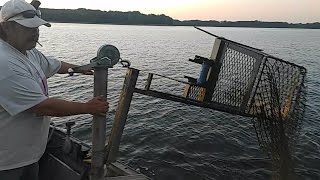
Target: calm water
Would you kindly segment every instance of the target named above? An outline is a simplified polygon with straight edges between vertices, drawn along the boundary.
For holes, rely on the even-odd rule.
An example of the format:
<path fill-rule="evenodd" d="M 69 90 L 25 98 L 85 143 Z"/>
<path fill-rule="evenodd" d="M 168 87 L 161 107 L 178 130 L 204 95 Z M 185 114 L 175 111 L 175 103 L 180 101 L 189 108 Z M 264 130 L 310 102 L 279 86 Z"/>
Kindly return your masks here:
<path fill-rule="evenodd" d="M 133 98 L 120 150 L 120 160 L 155 179 L 167 180 L 222 179 L 271 179 L 271 166 L 270 162 L 260 149 L 250 119 L 219 112 L 148 97 L 136 94 Z M 162 27 L 66 24 L 53 24 L 52 28 L 41 28 L 40 42 L 44 45 L 40 49 L 48 56 L 53 56 L 70 63 L 85 64 L 96 55 L 97 49 L 104 44 L 113 44 L 120 50 L 122 58 L 131 61 L 132 66 L 142 70 L 141 77 L 145 78 L 146 72 L 154 72 L 183 80 L 184 75 L 197 77 L 200 66 L 187 61 L 195 55 L 209 56 L 214 42 L 214 38 L 191 27 Z M 204 28 L 218 35 L 262 49 L 266 52 L 306 67 L 308 71 L 307 83 L 308 89 L 308 101 L 306 115 L 296 148 L 296 173 L 300 179 L 320 179 L 320 125 L 319 121 L 320 105 L 320 42 L 320 30 L 278 29 L 232 28 Z M 51 96 L 59 97 L 77 101 L 86 101 L 92 97 L 93 89 L 93 76 L 80 76 L 66 77 L 66 75 L 55 75 L 49 82 Z M 111 105 L 108 120 L 108 133 L 110 129 L 126 70 L 117 65 L 109 71 L 109 88 L 108 99 Z M 76 121 L 73 135 L 89 143 L 91 138 L 91 116 L 75 116 L 66 118 L 55 118 L 54 121 L 61 126 L 68 120 Z"/>

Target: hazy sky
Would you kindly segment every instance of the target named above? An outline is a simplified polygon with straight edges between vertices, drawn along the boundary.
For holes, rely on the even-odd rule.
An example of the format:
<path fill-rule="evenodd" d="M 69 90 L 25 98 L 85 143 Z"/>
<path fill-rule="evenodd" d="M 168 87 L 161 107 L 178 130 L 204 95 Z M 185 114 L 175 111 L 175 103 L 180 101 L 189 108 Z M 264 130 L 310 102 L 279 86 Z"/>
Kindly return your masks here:
<path fill-rule="evenodd" d="M 40 0 L 42 3 L 41 7 L 50 8 L 57 8 L 74 9 L 78 8 L 97 9 L 108 11 L 110 10 L 119 11 L 139 11 L 142 13 L 165 14 L 175 19 L 184 20 L 196 19 L 203 20 L 229 20 L 233 21 L 242 20 L 252 20 L 273 21 L 300 22 L 304 23 L 309 22 L 320 22 L 320 0 L 86 0 Z M 6 0 L 0 0 L 0 4 L 3 5 Z M 27 2 L 31 2 L 31 0 L 27 0 Z"/>

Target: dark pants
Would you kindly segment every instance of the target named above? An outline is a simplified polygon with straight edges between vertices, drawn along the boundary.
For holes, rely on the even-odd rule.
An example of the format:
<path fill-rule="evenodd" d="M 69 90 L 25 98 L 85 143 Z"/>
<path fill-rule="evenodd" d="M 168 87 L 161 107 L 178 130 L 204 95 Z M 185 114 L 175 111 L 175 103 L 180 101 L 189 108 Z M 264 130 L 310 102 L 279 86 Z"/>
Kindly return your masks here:
<path fill-rule="evenodd" d="M 38 180 L 39 169 L 39 165 L 38 162 L 37 162 L 30 165 L 14 169 L 7 170 L 1 171 L 0 172 L 0 180 Z"/>

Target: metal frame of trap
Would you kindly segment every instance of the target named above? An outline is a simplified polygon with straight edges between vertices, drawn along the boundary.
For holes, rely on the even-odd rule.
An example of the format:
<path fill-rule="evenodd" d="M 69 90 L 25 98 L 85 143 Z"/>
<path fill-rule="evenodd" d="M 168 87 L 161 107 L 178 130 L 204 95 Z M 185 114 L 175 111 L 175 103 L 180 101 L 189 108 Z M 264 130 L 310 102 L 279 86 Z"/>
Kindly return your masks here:
<path fill-rule="evenodd" d="M 188 77 L 189 81 L 187 82 L 175 80 L 186 85 L 184 91 L 180 96 L 162 92 L 158 89 L 152 89 L 152 81 L 155 75 L 165 78 L 174 79 L 157 74 L 149 73 L 144 89 L 135 88 L 139 73 L 139 69 L 129 68 L 127 71 L 122 91 L 119 100 L 111 133 L 107 147 L 107 155 L 106 162 L 109 164 L 116 161 L 118 151 L 133 94 L 136 93 L 186 104 L 201 107 L 208 108 L 233 114 L 249 117 L 257 118 L 261 113 L 262 109 L 253 108 L 263 106 L 264 111 L 274 113 L 273 111 L 279 111 L 278 118 L 283 119 L 288 118 L 293 113 L 295 104 L 300 97 L 299 96 L 304 80 L 306 72 L 305 68 L 267 54 L 258 49 L 237 43 L 224 38 L 218 37 L 215 41 L 210 58 L 197 57 L 194 59 L 190 59 L 190 61 L 200 64 L 206 63 L 210 66 L 206 78 L 205 84 L 197 84 L 197 79 Z M 282 96 L 287 96 L 279 100 L 283 101 L 290 102 L 289 106 L 280 102 L 278 109 L 272 109 L 271 105 L 266 102 L 256 102 L 259 97 L 264 96 L 261 91 L 263 84 L 260 80 L 265 76 L 269 76 L 264 74 L 267 65 L 271 60 L 277 67 L 277 62 L 282 63 L 291 68 L 289 76 L 281 79 L 279 83 L 286 83 L 284 81 L 290 80 L 291 85 L 287 85 L 284 87 L 290 87 L 287 93 L 278 92 Z M 233 80 L 225 82 L 223 78 L 227 78 L 230 74 L 226 71 L 234 64 L 226 64 L 228 60 L 231 60 L 235 58 L 239 58 L 245 61 L 250 60 L 249 64 L 242 62 L 236 62 L 245 66 L 248 71 L 241 75 L 245 77 L 245 83 L 239 85 L 241 90 L 240 94 L 236 94 L 237 100 L 223 96 L 219 88 L 229 85 Z M 266 88 L 268 92 L 272 89 Z"/>

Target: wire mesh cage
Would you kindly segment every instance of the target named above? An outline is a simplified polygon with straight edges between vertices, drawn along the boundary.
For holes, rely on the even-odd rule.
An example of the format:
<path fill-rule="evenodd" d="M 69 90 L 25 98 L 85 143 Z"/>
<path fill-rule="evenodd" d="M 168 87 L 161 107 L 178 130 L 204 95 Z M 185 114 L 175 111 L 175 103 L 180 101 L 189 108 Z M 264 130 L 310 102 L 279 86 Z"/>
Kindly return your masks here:
<path fill-rule="evenodd" d="M 269 155 L 272 160 L 275 172 L 275 179 L 281 176 L 281 179 L 290 179 L 290 175 L 293 170 L 292 166 L 292 156 L 297 135 L 304 116 L 306 89 L 304 85 L 306 70 L 304 67 L 288 62 L 265 53 L 261 50 L 222 38 L 217 38 L 216 42 L 213 48 L 211 59 L 210 68 L 206 75 L 201 74 L 200 77 L 206 77 L 206 83 L 202 84 L 197 84 L 197 79 L 194 79 L 192 83 L 178 80 L 175 82 L 180 84 L 178 93 L 171 88 L 169 92 L 157 96 L 162 98 L 213 109 L 243 116 L 252 117 L 252 121 L 261 148 Z M 185 86 L 182 94 L 181 92 L 181 85 Z M 150 89 L 151 78 L 149 82 L 147 90 Z M 161 78 L 168 78 L 164 76 L 158 75 Z M 168 94 L 176 94 L 169 97 Z M 169 77 L 169 80 L 176 80 Z M 198 58 L 197 63 L 201 62 Z"/>
<path fill-rule="evenodd" d="M 219 59 L 216 59 L 216 63 L 220 67 L 217 80 L 214 84 L 212 98 L 210 103 L 217 104 L 215 103 L 223 104 L 227 112 L 239 112 L 242 114 L 253 117 L 252 121 L 255 128 L 260 147 L 271 157 L 277 180 L 280 175 L 282 179 L 286 179 L 285 175 L 289 178 L 292 171 L 292 156 L 297 135 L 303 119 L 306 99 L 305 100 L 306 89 L 304 85 L 304 81 L 306 74 L 305 68 L 272 56 L 256 49 L 252 49 L 237 43 L 222 39 L 222 54 Z"/>

